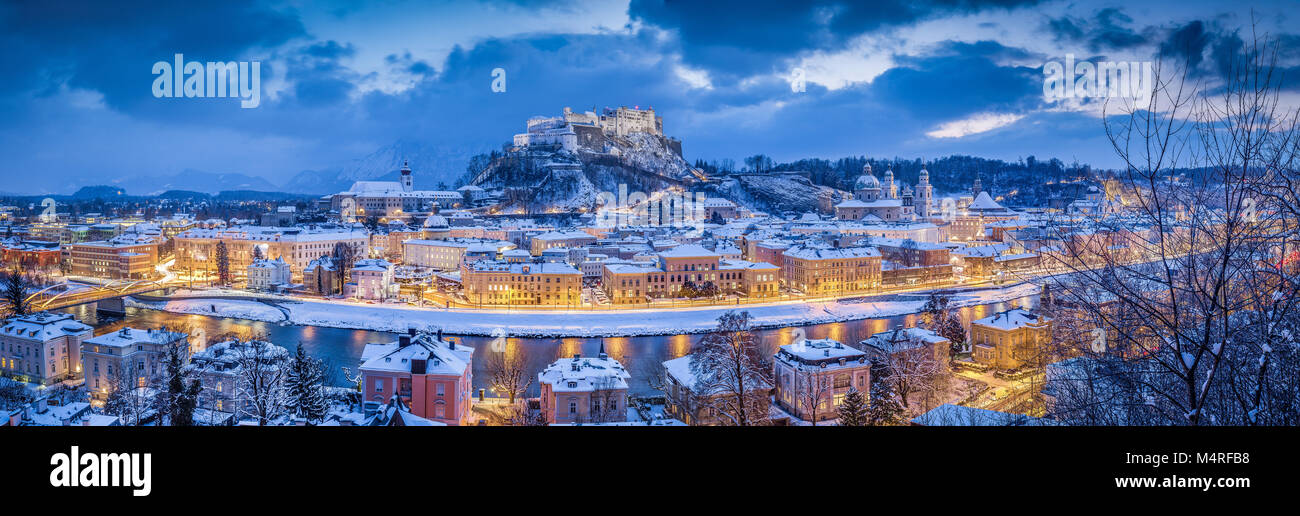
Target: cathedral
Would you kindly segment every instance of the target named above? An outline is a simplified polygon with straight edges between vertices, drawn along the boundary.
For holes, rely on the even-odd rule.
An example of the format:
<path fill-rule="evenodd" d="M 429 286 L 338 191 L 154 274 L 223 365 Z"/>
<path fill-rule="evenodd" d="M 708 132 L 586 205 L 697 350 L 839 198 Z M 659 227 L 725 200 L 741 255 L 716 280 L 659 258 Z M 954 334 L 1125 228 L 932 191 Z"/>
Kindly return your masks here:
<path fill-rule="evenodd" d="M 910 186 L 904 185 L 900 194 L 899 184 L 896 183 L 892 169 L 885 171 L 883 182 L 874 175 L 870 163 L 863 166 L 863 174 L 856 181 L 853 188 L 854 198 L 842 202 L 835 206 L 836 218 L 843 220 L 862 220 L 867 217 L 868 222 L 910 222 L 927 219 L 932 213 L 933 189 L 929 182 L 929 172 L 923 168 L 920 172 L 919 180 L 914 191 Z"/>

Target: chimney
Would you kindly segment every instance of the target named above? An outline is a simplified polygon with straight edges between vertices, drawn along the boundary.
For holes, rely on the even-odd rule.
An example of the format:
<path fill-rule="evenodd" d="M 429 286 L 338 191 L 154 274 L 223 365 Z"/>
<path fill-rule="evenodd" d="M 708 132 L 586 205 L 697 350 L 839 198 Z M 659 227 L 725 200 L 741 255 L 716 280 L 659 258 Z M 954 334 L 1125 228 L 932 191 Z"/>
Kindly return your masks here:
<path fill-rule="evenodd" d="M 399 343 L 399 349 L 404 348 L 410 345 L 411 341 L 411 335 L 400 335 L 398 343 Z"/>

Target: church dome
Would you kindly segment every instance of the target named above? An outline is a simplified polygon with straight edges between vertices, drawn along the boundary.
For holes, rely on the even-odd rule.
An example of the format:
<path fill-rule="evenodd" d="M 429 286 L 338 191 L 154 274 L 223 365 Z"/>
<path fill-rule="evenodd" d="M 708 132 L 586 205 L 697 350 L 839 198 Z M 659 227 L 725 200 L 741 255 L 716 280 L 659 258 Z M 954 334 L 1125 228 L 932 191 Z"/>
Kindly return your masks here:
<path fill-rule="evenodd" d="M 437 215 L 431 215 L 424 221 L 423 226 L 425 228 L 431 228 L 438 229 L 449 228 L 448 223 L 445 217 Z"/>
<path fill-rule="evenodd" d="M 859 177 L 855 184 L 855 190 L 874 189 L 880 189 L 880 181 L 873 175 L 864 175 Z"/>

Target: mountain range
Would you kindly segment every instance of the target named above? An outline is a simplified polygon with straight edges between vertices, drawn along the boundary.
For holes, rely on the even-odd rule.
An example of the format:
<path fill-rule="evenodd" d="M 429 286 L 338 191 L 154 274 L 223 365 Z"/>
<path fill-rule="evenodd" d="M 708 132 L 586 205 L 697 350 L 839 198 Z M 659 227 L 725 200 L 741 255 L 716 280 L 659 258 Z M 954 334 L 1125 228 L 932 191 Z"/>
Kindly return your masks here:
<path fill-rule="evenodd" d="M 139 176 L 105 181 L 104 177 L 89 177 L 83 182 L 69 185 L 70 191 L 82 187 L 107 185 L 124 190 L 126 194 L 138 196 L 153 196 L 169 191 L 179 190 L 215 194 L 224 191 L 253 191 L 321 195 L 343 191 L 359 180 L 397 180 L 403 163 L 407 160 L 414 173 L 416 188 L 432 190 L 441 182 L 449 186 L 464 173 L 466 166 L 473 155 L 486 151 L 491 147 L 458 147 L 428 144 L 409 140 L 402 140 L 379 148 L 370 154 L 322 169 L 301 171 L 282 184 L 276 184 L 264 178 L 238 173 L 214 173 L 189 168 L 171 176 Z"/>

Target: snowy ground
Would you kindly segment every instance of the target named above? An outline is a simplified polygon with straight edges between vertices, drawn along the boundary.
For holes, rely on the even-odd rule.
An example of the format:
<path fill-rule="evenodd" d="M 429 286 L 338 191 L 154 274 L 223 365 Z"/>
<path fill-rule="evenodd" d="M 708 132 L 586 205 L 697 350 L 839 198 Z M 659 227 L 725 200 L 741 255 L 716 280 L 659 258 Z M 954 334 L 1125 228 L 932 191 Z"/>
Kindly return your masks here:
<path fill-rule="evenodd" d="M 141 301 L 128 298 L 129 306 L 174 312 L 306 325 L 397 332 L 413 327 L 431 330 L 439 327 L 451 334 L 491 336 L 499 327 L 513 337 L 595 337 L 702 333 L 713 329 L 719 316 L 735 307 L 704 307 L 644 310 L 570 310 L 444 309 L 403 305 L 363 304 L 338 300 L 305 300 L 280 296 L 256 296 L 274 303 L 284 310 L 257 300 L 245 299 L 224 299 L 219 295 L 208 298 L 176 299 L 165 301 Z M 926 302 L 926 296 L 917 295 L 876 302 L 807 302 L 793 301 L 743 306 L 758 328 L 782 327 L 904 315 L 918 312 Z M 1038 293 L 1038 286 L 1026 283 L 1005 288 L 965 292 L 953 297 L 950 306 L 957 307 L 1006 301 Z"/>

